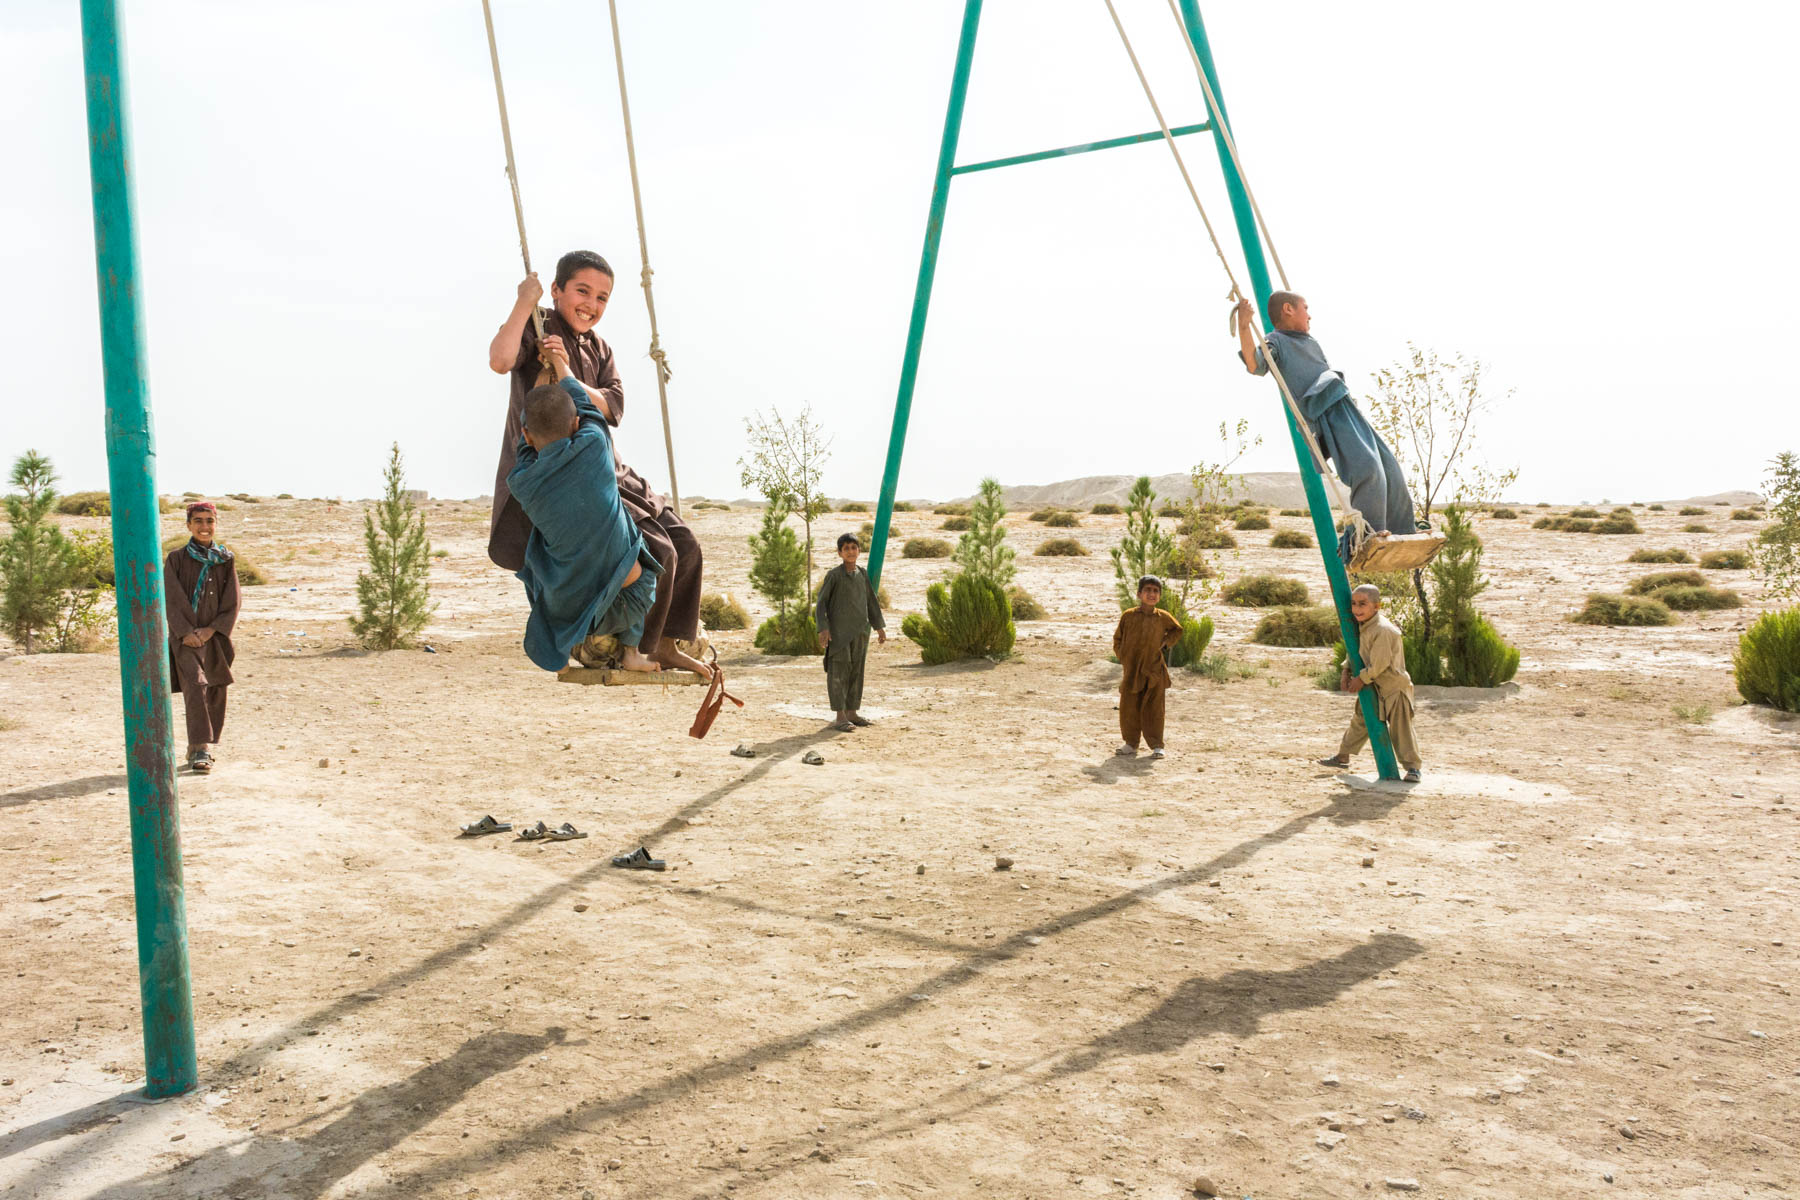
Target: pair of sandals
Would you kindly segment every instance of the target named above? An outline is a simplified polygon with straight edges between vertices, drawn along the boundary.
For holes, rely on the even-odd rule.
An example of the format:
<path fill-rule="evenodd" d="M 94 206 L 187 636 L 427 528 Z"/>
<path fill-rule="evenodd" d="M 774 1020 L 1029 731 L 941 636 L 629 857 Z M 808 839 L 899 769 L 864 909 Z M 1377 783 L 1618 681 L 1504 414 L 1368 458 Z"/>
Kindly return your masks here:
<path fill-rule="evenodd" d="M 870 726 L 874 723 L 868 719 L 858 716 L 853 716 L 847 719 L 836 722 L 830 727 L 839 732 L 851 732 L 857 728 Z"/>
<path fill-rule="evenodd" d="M 1341 770 L 1349 768 L 1352 764 L 1347 760 L 1333 756 L 1317 760 L 1319 765 Z M 1402 782 L 1409 783 L 1420 783 L 1422 778 L 1420 770 L 1410 769 L 1405 772 L 1402 778 Z"/>
<path fill-rule="evenodd" d="M 214 760 L 208 751 L 202 749 L 189 755 L 187 764 L 192 772 L 196 774 L 209 774 L 214 764 Z"/>
<path fill-rule="evenodd" d="M 587 838 L 588 834 L 578 830 L 568 821 L 553 829 L 541 820 L 518 831 L 518 840 L 529 841 L 567 841 Z M 490 814 L 473 823 L 461 826 L 461 836 L 471 837 L 510 831 L 515 827 L 509 822 L 499 821 Z"/>

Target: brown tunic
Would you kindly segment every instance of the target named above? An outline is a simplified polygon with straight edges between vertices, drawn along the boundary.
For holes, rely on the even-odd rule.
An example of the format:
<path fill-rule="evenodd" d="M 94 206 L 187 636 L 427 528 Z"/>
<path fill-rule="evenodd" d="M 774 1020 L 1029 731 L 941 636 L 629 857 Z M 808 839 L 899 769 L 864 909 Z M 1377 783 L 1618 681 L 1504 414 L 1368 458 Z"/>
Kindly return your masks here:
<path fill-rule="evenodd" d="M 1363 683 L 1374 686 L 1384 704 L 1397 696 L 1404 696 L 1410 701 L 1413 696 L 1413 685 L 1406 668 L 1403 634 L 1383 613 L 1377 612 L 1371 620 L 1362 623 L 1359 628 L 1359 650 L 1365 665 L 1359 676 Z"/>
<path fill-rule="evenodd" d="M 1121 693 L 1137 693 L 1153 688 L 1166 688 L 1173 684 L 1161 651 L 1178 643 L 1182 634 L 1181 624 L 1173 615 L 1161 609 L 1144 610 L 1135 606 L 1122 614 L 1113 639 L 1114 652 L 1124 670 L 1121 685 Z"/>
<path fill-rule="evenodd" d="M 521 507 L 511 496 L 505 481 L 515 462 L 515 450 L 521 434 L 524 396 L 536 384 L 541 369 L 535 325 L 527 322 L 518 357 L 510 374 L 510 394 L 495 482 L 488 553 L 492 562 L 513 572 L 521 569 L 531 526 Z M 560 336 L 570 353 L 570 368 L 577 379 L 605 395 L 608 425 L 617 427 L 623 415 L 624 392 L 611 347 L 592 331 L 574 335 L 554 310 L 545 310 L 545 333 Z M 615 448 L 614 457 L 621 501 L 634 522 L 642 528 L 646 522 L 679 523 L 667 498 L 653 491 L 646 480 L 622 461 Z"/>
<path fill-rule="evenodd" d="M 234 559 L 212 565 L 196 606 L 190 600 L 204 564 L 187 555 L 185 543 L 165 556 L 164 575 L 172 685 L 175 692 L 194 687 L 211 688 L 222 687 L 234 682 L 230 669 L 236 653 L 230 636 L 239 612 L 240 588 Z M 215 633 L 197 649 L 183 645 L 180 639 L 201 628 L 211 628 Z"/>

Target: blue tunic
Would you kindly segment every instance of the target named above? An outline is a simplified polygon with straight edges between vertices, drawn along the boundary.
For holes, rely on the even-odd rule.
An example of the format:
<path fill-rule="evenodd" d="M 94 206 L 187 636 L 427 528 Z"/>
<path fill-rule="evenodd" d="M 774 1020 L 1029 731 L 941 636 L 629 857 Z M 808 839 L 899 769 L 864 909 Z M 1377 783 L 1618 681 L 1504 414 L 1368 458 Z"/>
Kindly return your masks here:
<path fill-rule="evenodd" d="M 536 451 L 521 437 L 506 485 L 533 524 L 519 576 L 531 606 L 523 648 L 534 664 L 552 672 L 567 666 L 572 651 L 590 634 L 611 634 L 630 646 L 641 641 L 644 616 L 654 602 L 658 563 L 645 549 L 640 534 L 621 503 L 612 448 L 602 415 L 576 380 L 561 381 L 575 401 L 579 424 L 575 434 Z M 644 567 L 641 576 L 628 587 L 624 583 L 634 562 Z"/>
<path fill-rule="evenodd" d="M 1337 475 L 1351 488 L 1351 502 L 1374 530 L 1408 534 L 1415 532 L 1416 519 L 1403 468 L 1357 406 L 1340 373 L 1332 369 L 1320 344 L 1310 334 L 1273 330 L 1265 338 L 1296 403 L 1315 432 L 1322 450 L 1335 466 Z M 1255 374 L 1267 374 L 1269 368 L 1261 350 L 1257 348 Z"/>

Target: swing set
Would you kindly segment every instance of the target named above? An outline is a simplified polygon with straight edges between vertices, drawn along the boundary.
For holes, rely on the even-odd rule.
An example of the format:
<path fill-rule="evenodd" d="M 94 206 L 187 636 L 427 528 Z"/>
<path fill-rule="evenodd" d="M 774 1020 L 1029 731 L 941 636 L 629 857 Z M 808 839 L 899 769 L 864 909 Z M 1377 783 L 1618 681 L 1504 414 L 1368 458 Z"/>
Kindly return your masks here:
<path fill-rule="evenodd" d="M 118 0 L 82 0 L 81 11 L 102 351 L 138 951 L 146 1067 L 147 1097 L 182 1094 L 198 1084 L 181 857 L 152 428 L 140 303 L 129 124 Z M 1178 137 L 1212 133 L 1254 299 L 1266 326 L 1253 332 L 1277 382 L 1352 671 L 1362 667 L 1345 565 L 1333 552 L 1337 538 L 1325 491 L 1328 485 L 1353 530 L 1351 568 L 1359 573 L 1413 569 L 1433 557 L 1443 540 L 1433 535 L 1371 535 L 1334 475 L 1267 348 L 1266 306 L 1271 287 L 1264 246 L 1286 288 L 1287 276 L 1243 170 L 1196 0 L 1166 0 L 1206 96 L 1207 121 L 1170 128 L 1113 3 L 1103 0 L 1154 115 L 1155 131 L 961 165 L 955 159 L 983 0 L 966 0 L 868 565 L 871 582 L 879 583 L 951 180 L 957 176 L 1157 140 L 1165 141 L 1228 278 L 1232 300 L 1246 298 L 1177 145 Z M 681 512 L 666 394 L 671 371 L 660 343 L 615 0 L 608 0 L 651 337 L 648 355 L 655 362 L 673 504 Z M 489 0 L 482 1 L 520 248 L 527 275 L 531 261 Z M 1358 695 L 1381 778 L 1399 778 L 1393 749 L 1370 688 Z"/>

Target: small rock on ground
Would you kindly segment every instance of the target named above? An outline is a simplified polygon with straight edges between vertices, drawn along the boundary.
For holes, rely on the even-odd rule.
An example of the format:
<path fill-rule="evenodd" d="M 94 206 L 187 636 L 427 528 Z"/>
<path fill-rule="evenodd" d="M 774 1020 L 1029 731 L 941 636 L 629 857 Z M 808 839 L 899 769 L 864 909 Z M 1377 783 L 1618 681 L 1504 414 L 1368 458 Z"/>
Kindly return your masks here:
<path fill-rule="evenodd" d="M 803 756 L 801 761 L 805 764 L 810 765 L 823 765 L 825 761 L 823 757 L 816 751 L 809 750 Z"/>
<path fill-rule="evenodd" d="M 1422 1187 L 1416 1179 L 1408 1178 L 1387 1178 L 1383 1181 L 1388 1189 L 1398 1191 L 1419 1191 Z"/>

